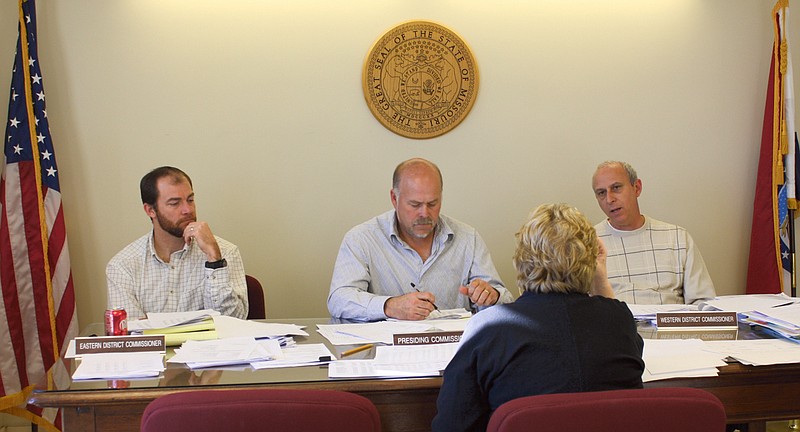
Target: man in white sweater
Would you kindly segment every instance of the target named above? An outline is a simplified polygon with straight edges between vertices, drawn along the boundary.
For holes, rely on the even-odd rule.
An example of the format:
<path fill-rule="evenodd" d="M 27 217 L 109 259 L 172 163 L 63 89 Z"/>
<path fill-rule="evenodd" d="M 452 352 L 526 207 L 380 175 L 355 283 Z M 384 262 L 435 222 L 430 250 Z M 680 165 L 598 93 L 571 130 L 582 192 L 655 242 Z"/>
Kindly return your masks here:
<path fill-rule="evenodd" d="M 640 213 L 638 198 L 642 191 L 642 182 L 633 168 L 628 163 L 617 161 L 607 161 L 599 165 L 592 178 L 593 191 L 600 207 L 607 216 L 606 220 L 595 225 L 598 237 L 604 242 L 608 253 L 607 265 L 608 275 L 617 299 L 634 304 L 693 304 L 716 296 L 713 283 L 701 255 L 692 238 L 684 228 L 656 220 Z"/>

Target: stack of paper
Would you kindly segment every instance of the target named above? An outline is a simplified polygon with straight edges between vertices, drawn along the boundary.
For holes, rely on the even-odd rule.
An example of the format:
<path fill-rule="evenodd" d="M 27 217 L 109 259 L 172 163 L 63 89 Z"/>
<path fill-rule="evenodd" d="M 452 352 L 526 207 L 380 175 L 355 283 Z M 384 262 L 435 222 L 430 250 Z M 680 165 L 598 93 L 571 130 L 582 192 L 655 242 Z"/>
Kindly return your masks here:
<path fill-rule="evenodd" d="M 393 344 L 393 334 L 398 333 L 403 333 L 422 332 L 427 330 L 431 327 L 428 323 L 418 322 L 396 321 L 378 321 L 380 322 L 363 323 L 343 324 L 317 325 L 318 332 L 329 341 L 332 345 L 351 345 L 369 343 L 378 343 Z"/>
<path fill-rule="evenodd" d="M 423 321 L 442 320 L 449 320 L 468 319 L 472 317 L 472 312 L 469 311 L 463 308 L 457 308 L 455 309 L 437 309 L 431 312 Z M 389 318 L 389 321 L 409 321 L 407 320 L 402 320 L 391 318 Z"/>
<path fill-rule="evenodd" d="M 293 324 L 265 323 L 245 320 L 221 315 L 217 312 L 212 310 L 203 310 L 199 311 L 172 313 L 151 313 L 146 320 L 132 321 L 129 327 L 132 331 L 140 331 L 146 334 L 164 334 L 166 345 L 171 346 L 180 345 L 189 340 L 200 341 L 245 336 L 251 336 L 259 339 L 266 338 L 275 338 L 284 346 L 293 344 L 292 338 L 286 336 L 309 336 L 301 327 Z"/>
<path fill-rule="evenodd" d="M 220 338 L 226 338 L 242 336 L 251 336 L 258 339 L 273 338 L 291 340 L 291 338 L 286 339 L 285 336 L 308 336 L 307 332 L 303 330 L 303 327 L 293 324 L 267 323 L 243 320 L 232 317 L 219 315 L 213 318 L 216 331 Z"/>
<path fill-rule="evenodd" d="M 291 367 L 326 364 L 336 359 L 335 357 L 323 343 L 318 344 L 295 344 L 281 349 L 282 357 L 267 361 L 263 361 L 251 363 L 252 367 L 256 369 Z"/>
<path fill-rule="evenodd" d="M 713 299 L 700 303 L 701 310 L 710 310 L 733 311 L 741 313 L 757 310 L 763 310 L 797 303 L 800 299 L 787 296 L 783 293 L 779 294 L 758 294 L 740 295 L 720 296 Z"/>
<path fill-rule="evenodd" d="M 662 340 L 646 339 L 643 357 L 645 363 L 644 382 L 656 380 L 683 377 L 715 376 L 719 373 L 716 368 L 726 364 L 724 359 L 731 358 L 743 364 L 757 366 L 800 362 L 800 345 L 781 339 L 735 340 L 729 341 L 704 341 L 697 339 L 671 340 Z"/>
<path fill-rule="evenodd" d="M 727 365 L 724 359 L 727 355 L 709 351 L 703 341 L 698 339 L 669 340 L 653 339 L 646 339 L 644 348 L 643 357 L 645 364 L 645 370 L 642 377 L 643 382 L 680 377 L 695 377 L 718 376 L 718 367 Z"/>
<path fill-rule="evenodd" d="M 163 328 L 144 329 L 141 334 L 148 335 L 164 334 L 165 338 L 165 346 L 176 346 L 180 345 L 188 340 L 209 340 L 219 338 L 215 330 L 214 323 L 212 319 L 206 319 L 196 323 L 186 324 Z"/>
<path fill-rule="evenodd" d="M 800 304 L 793 304 L 791 305 L 771 308 L 746 312 L 740 314 L 740 321 L 746 323 L 768 329 L 779 336 L 795 342 L 800 342 Z"/>
<path fill-rule="evenodd" d="M 733 358 L 743 364 L 755 366 L 794 363 L 800 363 L 800 345 L 783 339 L 758 339 L 754 340 L 718 341 L 706 342 L 707 350 L 715 352 Z"/>
<path fill-rule="evenodd" d="M 377 346 L 375 358 L 371 360 L 343 360 L 334 362 L 329 365 L 329 378 L 374 377 L 413 377 L 438 376 L 446 367 L 455 354 L 458 348 L 458 343 L 450 343 L 446 344 L 401 346 Z"/>
<path fill-rule="evenodd" d="M 465 319 L 440 319 L 438 320 L 408 321 L 397 321 L 393 320 L 365 323 L 343 324 L 317 325 L 318 332 L 333 345 L 353 345 L 369 343 L 376 343 L 393 344 L 393 334 L 418 333 L 432 331 L 463 331 L 469 321 Z"/>
<path fill-rule="evenodd" d="M 197 323 L 204 321 L 211 317 L 221 315 L 216 311 L 208 309 L 204 310 L 184 312 L 164 313 L 147 313 L 147 319 L 141 320 L 134 320 L 128 321 L 128 331 L 135 332 L 150 329 L 163 329 L 181 325 Z"/>
<path fill-rule="evenodd" d="M 215 310 L 201 310 L 197 311 L 168 313 L 147 313 L 148 319 L 128 321 L 128 328 L 131 333 L 156 334 L 164 334 L 166 346 L 177 346 L 188 340 L 205 340 L 216 339 L 218 335 L 214 329 L 214 323 L 210 317 L 221 315 Z"/>
<path fill-rule="evenodd" d="M 795 342 L 800 342 L 800 299 L 781 294 L 758 294 L 721 296 L 704 302 L 699 306 L 703 310 L 711 310 L 734 311 L 738 313 L 739 322 L 764 328 L 772 332 L 778 336 L 783 337 Z"/>
<path fill-rule="evenodd" d="M 694 311 L 698 310 L 698 307 L 693 305 L 677 304 L 651 305 L 632 304 L 628 303 L 627 305 L 636 321 L 649 321 L 655 323 L 657 313 L 673 312 L 690 311 Z"/>
<path fill-rule="evenodd" d="M 740 322 L 768 329 L 778 336 L 783 337 L 795 342 L 800 342 L 800 299 L 781 294 L 760 294 L 723 296 L 703 302 L 702 309 L 708 309 L 738 312 Z"/>
<path fill-rule="evenodd" d="M 73 380 L 102 379 L 121 379 L 138 378 L 158 376 L 164 369 L 163 354 L 156 352 L 145 352 L 142 353 L 89 354 L 82 356 L 80 364 L 73 373 Z"/>
<path fill-rule="evenodd" d="M 251 336 L 204 341 L 196 341 L 190 340 L 184 343 L 181 348 L 175 350 L 175 355 L 167 361 L 173 363 L 184 363 L 191 369 L 220 366 L 244 364 L 280 358 L 281 354 L 280 343 L 276 340 L 257 340 Z"/>

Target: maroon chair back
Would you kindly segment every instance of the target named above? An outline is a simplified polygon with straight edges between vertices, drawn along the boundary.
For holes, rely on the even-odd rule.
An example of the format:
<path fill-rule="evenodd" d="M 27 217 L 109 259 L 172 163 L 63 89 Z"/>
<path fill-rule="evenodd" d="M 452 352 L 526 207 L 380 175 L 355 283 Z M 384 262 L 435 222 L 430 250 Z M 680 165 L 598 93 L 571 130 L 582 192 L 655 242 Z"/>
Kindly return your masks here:
<path fill-rule="evenodd" d="M 367 398 L 351 393 L 327 390 L 255 389 L 238 389 L 234 390 L 205 390 L 174 393 L 157 398 L 147 406 L 142 417 L 141 432 L 220 432 L 255 431 L 342 432 L 361 431 L 365 432 L 380 431 L 380 419 L 376 407 Z"/>
<path fill-rule="evenodd" d="M 575 430 L 583 430 L 595 432 L 676 432 L 725 432 L 726 416 L 722 403 L 712 394 L 703 390 L 691 388 L 654 388 L 642 389 L 541 395 L 519 398 L 503 404 L 493 413 L 486 432 L 559 432 Z"/>
<path fill-rule="evenodd" d="M 246 280 L 249 309 L 247 319 L 265 319 L 266 315 L 264 297 L 262 285 L 255 277 L 246 274 Z"/>

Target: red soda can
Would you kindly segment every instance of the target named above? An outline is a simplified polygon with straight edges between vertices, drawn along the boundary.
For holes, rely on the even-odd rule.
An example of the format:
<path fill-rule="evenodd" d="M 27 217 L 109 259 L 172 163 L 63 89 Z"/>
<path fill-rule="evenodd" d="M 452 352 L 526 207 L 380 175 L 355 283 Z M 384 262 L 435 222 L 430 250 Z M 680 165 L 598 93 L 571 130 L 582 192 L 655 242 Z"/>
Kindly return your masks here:
<path fill-rule="evenodd" d="M 104 315 L 105 329 L 106 336 L 120 336 L 128 334 L 127 325 L 127 314 L 124 308 L 113 308 L 106 310 Z"/>
<path fill-rule="evenodd" d="M 126 380 L 116 379 L 118 380 L 107 380 L 107 387 L 110 388 L 116 389 L 129 388 L 130 386 L 130 381 Z"/>

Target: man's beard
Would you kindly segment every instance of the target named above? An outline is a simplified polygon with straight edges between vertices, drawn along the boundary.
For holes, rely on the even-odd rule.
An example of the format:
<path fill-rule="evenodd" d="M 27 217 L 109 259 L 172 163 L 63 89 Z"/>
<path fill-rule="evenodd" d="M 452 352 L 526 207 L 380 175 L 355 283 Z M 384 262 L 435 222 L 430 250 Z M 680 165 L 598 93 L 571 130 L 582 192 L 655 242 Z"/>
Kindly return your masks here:
<path fill-rule="evenodd" d="M 412 225 L 411 229 L 409 230 L 409 234 L 413 237 L 420 239 L 424 239 L 431 235 L 435 227 L 434 222 L 432 218 L 417 218 Z M 425 233 L 417 233 L 413 228 L 418 225 L 431 225 L 431 230 Z"/>
<path fill-rule="evenodd" d="M 183 238 L 185 224 L 182 228 L 181 222 L 193 222 L 197 220 L 194 217 L 177 222 L 179 223 L 174 223 L 162 217 L 162 215 L 156 209 L 157 220 L 160 226 L 163 230 L 177 238 Z"/>

